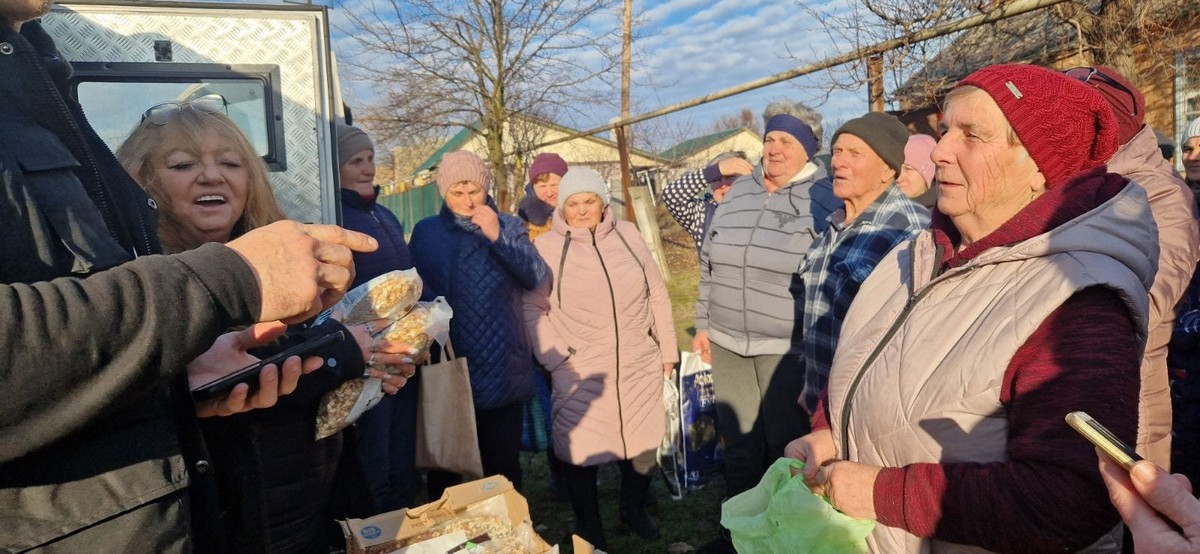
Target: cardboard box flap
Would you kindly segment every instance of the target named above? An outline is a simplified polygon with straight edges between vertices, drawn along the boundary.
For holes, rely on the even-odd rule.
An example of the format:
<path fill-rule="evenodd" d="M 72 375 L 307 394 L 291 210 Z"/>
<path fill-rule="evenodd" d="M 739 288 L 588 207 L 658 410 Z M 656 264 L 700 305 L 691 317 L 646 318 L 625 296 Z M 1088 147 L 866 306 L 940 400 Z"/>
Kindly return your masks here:
<path fill-rule="evenodd" d="M 347 539 L 347 550 L 352 554 L 364 552 L 370 547 L 409 538 L 439 524 L 459 517 L 468 508 L 498 497 L 502 498 L 510 521 L 514 527 L 530 519 L 528 504 L 525 498 L 516 492 L 511 482 L 501 475 L 497 475 L 447 488 L 440 499 L 419 507 L 388 512 L 365 519 L 351 519 L 340 522 Z M 538 536 L 538 540 L 545 549 L 550 549 Z"/>

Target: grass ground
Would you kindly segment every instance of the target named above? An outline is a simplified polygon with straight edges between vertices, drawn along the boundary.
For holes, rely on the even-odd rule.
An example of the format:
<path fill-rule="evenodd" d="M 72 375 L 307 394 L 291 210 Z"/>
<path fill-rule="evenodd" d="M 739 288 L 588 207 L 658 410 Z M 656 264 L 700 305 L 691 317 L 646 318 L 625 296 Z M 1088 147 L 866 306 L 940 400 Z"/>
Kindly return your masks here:
<path fill-rule="evenodd" d="M 663 536 L 657 541 L 647 541 L 632 534 L 618 522 L 618 493 L 620 476 L 615 464 L 600 468 L 599 480 L 602 515 L 611 554 L 691 552 L 718 536 L 722 483 L 720 476 L 702 490 L 690 492 L 681 500 L 671 500 L 662 477 L 657 475 L 651 490 L 659 499 L 657 505 L 649 509 L 656 518 Z M 698 272 L 696 251 L 690 236 L 660 208 L 658 218 L 665 252 L 671 272 L 669 287 L 679 348 L 689 351 L 693 334 L 694 307 L 698 285 Z M 524 493 L 530 503 L 532 520 L 540 533 L 548 542 L 561 544 L 567 553 L 572 551 L 569 540 L 564 540 L 573 528 L 573 515 L 569 502 L 552 495 L 545 453 L 524 453 L 522 459 L 525 474 Z"/>

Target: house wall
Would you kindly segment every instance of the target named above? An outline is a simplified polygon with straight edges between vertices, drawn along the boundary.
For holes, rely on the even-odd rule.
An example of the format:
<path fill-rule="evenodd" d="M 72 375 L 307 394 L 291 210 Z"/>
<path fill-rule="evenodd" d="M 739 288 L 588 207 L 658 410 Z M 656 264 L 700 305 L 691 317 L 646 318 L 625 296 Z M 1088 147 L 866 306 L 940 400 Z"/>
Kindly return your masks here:
<path fill-rule="evenodd" d="M 743 131 L 698 151 L 682 159 L 679 163 L 680 169 L 678 173 L 686 172 L 704 168 L 711 159 L 722 153 L 733 151 L 739 151 L 745 154 L 751 164 L 758 164 L 762 154 L 762 138 L 749 130 L 743 129 Z"/>
<path fill-rule="evenodd" d="M 620 183 L 620 174 L 619 153 L 616 144 L 593 138 L 584 137 L 532 151 L 526 159 L 531 160 L 539 153 L 550 152 L 558 154 L 570 165 L 583 165 L 595 169 L 610 183 Z M 566 132 L 547 127 L 541 127 L 535 130 L 524 130 L 525 143 L 540 143 L 567 136 Z M 486 159 L 487 146 L 484 138 L 478 135 L 474 135 L 460 148 L 473 152 Z M 655 168 L 662 164 L 661 160 L 631 152 L 630 163 L 633 168 Z M 511 132 L 505 132 L 505 151 L 516 150 L 516 143 Z M 525 183 L 527 176 L 519 175 L 514 183 Z"/>

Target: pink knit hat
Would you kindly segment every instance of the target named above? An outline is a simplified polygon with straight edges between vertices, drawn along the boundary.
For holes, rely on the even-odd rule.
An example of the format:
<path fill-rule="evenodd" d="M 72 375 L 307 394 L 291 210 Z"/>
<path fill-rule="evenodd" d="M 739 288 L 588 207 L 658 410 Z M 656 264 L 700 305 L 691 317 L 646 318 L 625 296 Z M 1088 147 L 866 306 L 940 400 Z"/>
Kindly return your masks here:
<path fill-rule="evenodd" d="M 936 145 L 936 141 L 931 136 L 920 134 L 910 135 L 904 150 L 905 163 L 914 167 L 923 178 L 927 186 L 932 186 L 932 181 L 935 174 L 936 166 L 931 158 L 932 151 Z"/>
<path fill-rule="evenodd" d="M 1117 123 L 1108 102 L 1092 87 L 1053 70 L 1031 65 L 1017 64 L 1001 64 L 983 68 L 962 80 L 956 87 L 973 86 L 984 90 L 997 104 L 1045 178 L 1048 189 L 1060 185 L 1077 173 L 1103 165 L 1117 151 Z"/>
<path fill-rule="evenodd" d="M 482 187 L 485 194 L 490 194 L 492 182 L 489 170 L 485 162 L 472 152 L 460 150 L 448 153 L 443 156 L 438 166 L 436 181 L 440 193 L 444 198 L 448 190 L 452 185 L 466 181 L 478 184 Z"/>

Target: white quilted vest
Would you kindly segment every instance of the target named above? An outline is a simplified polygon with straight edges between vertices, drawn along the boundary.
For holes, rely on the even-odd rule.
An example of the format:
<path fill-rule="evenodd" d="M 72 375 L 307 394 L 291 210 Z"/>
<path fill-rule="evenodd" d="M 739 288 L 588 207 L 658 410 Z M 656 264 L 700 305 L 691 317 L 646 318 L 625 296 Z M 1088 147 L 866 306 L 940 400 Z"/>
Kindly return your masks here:
<path fill-rule="evenodd" d="M 892 251 L 864 282 L 845 319 L 828 387 L 830 421 L 839 457 L 889 468 L 924 462 L 990 462 L 1006 460 L 1007 421 L 999 397 L 1003 376 L 1013 355 L 1049 314 L 1080 289 L 1095 285 L 1109 286 L 1119 293 L 1136 319 L 1140 342 L 1145 342 L 1149 287 L 1157 264 L 1157 234 L 1143 190 L 1132 184 L 1103 205 L 1043 235 L 1010 246 L 989 249 L 965 265 L 934 277 L 937 253 L 929 230 Z M 898 528 L 877 525 L 869 540 L 872 552 L 985 552 L 979 548 L 921 539 Z M 1087 551 L 1119 551 L 1119 535 L 1109 534 Z"/>

